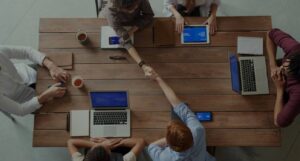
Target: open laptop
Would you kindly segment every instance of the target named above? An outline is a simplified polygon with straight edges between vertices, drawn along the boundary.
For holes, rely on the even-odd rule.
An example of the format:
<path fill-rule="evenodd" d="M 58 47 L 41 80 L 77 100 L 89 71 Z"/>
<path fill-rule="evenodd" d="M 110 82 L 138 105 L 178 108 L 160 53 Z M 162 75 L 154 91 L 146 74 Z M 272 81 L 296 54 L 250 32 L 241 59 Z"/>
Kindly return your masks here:
<path fill-rule="evenodd" d="M 109 49 L 118 48 L 122 48 L 122 47 L 119 42 L 120 38 L 113 29 L 112 27 L 108 26 L 102 26 L 101 28 L 100 45 L 102 49 Z M 133 43 L 134 38 L 133 38 L 134 36 L 131 37 L 132 43 Z M 131 27 L 126 27 L 124 28 L 128 29 Z"/>
<path fill-rule="evenodd" d="M 183 31 L 181 35 L 181 43 L 184 44 L 208 44 L 210 43 L 209 30 L 209 26 L 207 25 L 185 25 Z"/>
<path fill-rule="evenodd" d="M 233 91 L 234 91 L 242 95 L 250 95 L 269 94 L 268 80 L 267 75 L 265 59 L 265 57 L 263 56 L 239 57 L 239 58 L 234 54 L 230 54 L 230 65 L 231 75 L 232 87 Z"/>
<path fill-rule="evenodd" d="M 130 137 L 130 112 L 129 108 L 128 95 L 126 91 L 91 91 L 89 94 L 92 107 L 92 110 L 79 110 L 71 111 L 70 122 L 71 130 L 71 136 L 80 136 L 101 137 Z M 89 132 L 86 131 L 86 126 L 90 127 L 89 128 Z M 87 125 L 84 126 L 82 122 L 86 122 Z"/>

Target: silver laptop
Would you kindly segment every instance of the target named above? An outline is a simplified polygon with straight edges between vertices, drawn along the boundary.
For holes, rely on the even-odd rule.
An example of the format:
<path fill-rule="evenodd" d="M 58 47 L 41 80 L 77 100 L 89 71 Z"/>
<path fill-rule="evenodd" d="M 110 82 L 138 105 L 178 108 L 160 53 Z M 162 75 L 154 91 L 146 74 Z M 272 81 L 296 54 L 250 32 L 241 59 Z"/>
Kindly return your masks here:
<path fill-rule="evenodd" d="M 89 93 L 91 105 L 92 105 L 92 110 L 74 110 L 70 112 L 70 136 L 79 136 L 102 137 L 130 137 L 130 124 L 131 126 L 130 117 L 130 112 L 128 99 L 128 95 L 126 91 L 93 91 Z"/>
<path fill-rule="evenodd" d="M 265 56 L 249 56 L 241 57 L 237 58 L 236 55 L 232 55 L 231 54 L 230 59 L 231 77 L 233 90 L 241 94 L 242 95 L 252 95 L 265 94 L 269 94 L 268 80 L 267 75 Z"/>

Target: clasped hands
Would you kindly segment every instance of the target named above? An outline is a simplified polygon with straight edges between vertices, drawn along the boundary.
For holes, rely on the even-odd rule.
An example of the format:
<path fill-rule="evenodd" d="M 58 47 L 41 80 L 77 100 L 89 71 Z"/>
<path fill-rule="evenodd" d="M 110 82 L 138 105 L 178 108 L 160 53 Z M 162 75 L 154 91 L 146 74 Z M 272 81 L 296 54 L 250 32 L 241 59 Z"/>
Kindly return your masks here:
<path fill-rule="evenodd" d="M 156 72 L 151 66 L 147 65 L 143 65 L 142 68 L 146 77 L 150 78 L 152 80 L 157 80 L 157 79 L 159 76 Z"/>

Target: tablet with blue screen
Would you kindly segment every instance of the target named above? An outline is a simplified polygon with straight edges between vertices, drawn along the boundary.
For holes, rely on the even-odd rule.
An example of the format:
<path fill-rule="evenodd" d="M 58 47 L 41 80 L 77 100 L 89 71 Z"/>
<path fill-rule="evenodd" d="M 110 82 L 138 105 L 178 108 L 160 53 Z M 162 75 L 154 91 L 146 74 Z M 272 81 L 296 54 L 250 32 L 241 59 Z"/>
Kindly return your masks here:
<path fill-rule="evenodd" d="M 90 91 L 90 96 L 91 104 L 93 109 L 124 109 L 128 108 L 128 96 L 127 91 L 92 91 L 91 93 Z"/>
<path fill-rule="evenodd" d="M 181 43 L 184 44 L 209 44 L 210 40 L 209 35 L 209 26 L 207 25 L 187 25 L 189 26 L 184 26 L 183 33 L 182 31 L 181 38 Z"/>

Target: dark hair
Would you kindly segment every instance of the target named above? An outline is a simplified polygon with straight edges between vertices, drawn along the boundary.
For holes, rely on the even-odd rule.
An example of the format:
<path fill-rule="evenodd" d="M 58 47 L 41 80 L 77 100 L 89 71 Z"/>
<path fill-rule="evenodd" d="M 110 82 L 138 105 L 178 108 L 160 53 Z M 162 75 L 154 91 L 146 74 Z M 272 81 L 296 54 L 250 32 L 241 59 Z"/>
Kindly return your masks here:
<path fill-rule="evenodd" d="M 98 146 L 88 151 L 88 153 L 87 153 L 85 158 L 84 161 L 110 161 L 110 156 L 106 149 L 102 146 Z"/>
<path fill-rule="evenodd" d="M 300 80 L 300 52 L 295 53 L 291 54 L 291 56 L 287 58 L 290 59 L 289 69 L 289 73 L 297 79 Z"/>
<path fill-rule="evenodd" d="M 139 0 L 112 0 L 113 4 L 113 7 L 116 8 L 127 8 L 132 6 L 136 4 Z"/>

